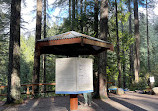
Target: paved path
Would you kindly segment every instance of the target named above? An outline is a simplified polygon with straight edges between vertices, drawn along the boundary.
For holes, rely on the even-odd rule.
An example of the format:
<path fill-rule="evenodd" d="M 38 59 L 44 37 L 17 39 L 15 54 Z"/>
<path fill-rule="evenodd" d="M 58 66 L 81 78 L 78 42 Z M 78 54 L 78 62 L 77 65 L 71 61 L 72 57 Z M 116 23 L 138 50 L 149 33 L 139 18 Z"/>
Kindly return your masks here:
<path fill-rule="evenodd" d="M 110 98 L 112 100 L 119 103 L 128 108 L 134 111 L 158 111 L 158 96 L 154 95 L 141 94 L 130 92 L 126 92 L 126 94 L 121 96 L 115 95 L 111 95 Z"/>
<path fill-rule="evenodd" d="M 78 111 L 158 111 L 158 96 L 142 94 L 132 93 L 129 92 L 125 94 L 120 96 L 118 95 L 110 94 L 110 99 L 102 100 L 97 99 L 93 99 L 92 105 L 91 107 L 85 106 L 83 104 L 83 97 L 79 97 L 79 104 Z M 67 97 L 61 97 L 47 98 L 43 98 L 26 100 L 24 104 L 13 106 L 1 106 L 0 104 L 0 111 L 2 110 L 3 111 L 69 111 L 69 96 L 65 96 Z"/>

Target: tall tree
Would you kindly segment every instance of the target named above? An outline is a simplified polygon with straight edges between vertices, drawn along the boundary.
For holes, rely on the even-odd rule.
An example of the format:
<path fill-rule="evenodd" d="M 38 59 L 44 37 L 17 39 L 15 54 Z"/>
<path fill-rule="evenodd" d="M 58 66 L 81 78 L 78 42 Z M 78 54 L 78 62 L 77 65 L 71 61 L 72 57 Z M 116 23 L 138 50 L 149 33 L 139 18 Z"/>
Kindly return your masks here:
<path fill-rule="evenodd" d="M 147 30 L 146 28 L 147 40 L 147 50 L 148 54 L 147 59 L 148 57 L 147 62 L 148 72 L 150 72 L 151 71 L 150 66 L 150 56 L 149 43 L 149 34 L 148 21 L 148 1 L 146 0 L 146 24 Z"/>
<path fill-rule="evenodd" d="M 9 52 L 9 60 L 8 77 L 8 84 L 7 95 L 7 99 L 6 103 L 12 103 L 16 101 L 16 100 L 20 100 L 21 96 L 20 87 L 21 87 L 20 82 L 20 22 L 21 4 L 21 0 L 12 0 L 11 3 L 11 9 L 10 26 L 10 35 Z"/>
<path fill-rule="evenodd" d="M 97 65 L 94 69 L 94 90 L 95 94 L 94 96 L 96 99 L 99 95 L 99 85 L 98 70 L 98 58 L 100 57 L 96 56 L 95 57 L 94 62 L 94 66 L 96 64 Z M 95 38 L 98 38 L 98 15 L 99 9 L 98 4 L 98 0 L 95 0 L 94 13 L 94 28 Z"/>
<path fill-rule="evenodd" d="M 71 4 L 72 0 L 69 0 L 69 18 L 71 30 L 72 30 L 72 24 L 71 17 L 72 19 L 71 15 L 72 17 L 71 12 L 72 11 L 71 8 L 72 7 Z"/>
<path fill-rule="evenodd" d="M 122 71 L 123 75 L 123 82 L 122 80 L 123 84 L 123 87 L 125 90 L 126 86 L 126 71 L 125 73 L 126 69 L 126 61 L 125 48 L 125 39 L 124 41 L 125 37 L 123 35 L 124 31 L 123 20 L 121 20 L 122 36 L 122 57 L 123 55 L 122 62 L 122 69 L 123 73 Z M 122 9 L 122 5 L 121 8 L 121 13 L 123 13 Z M 121 19 L 123 19 L 122 17 Z M 121 0 L 121 2 L 122 2 L 122 1 Z"/>
<path fill-rule="evenodd" d="M 36 20 L 36 34 L 35 43 L 36 45 L 37 40 L 40 40 L 41 38 L 41 27 L 42 13 L 42 0 L 37 0 L 37 5 Z M 33 83 L 39 83 L 40 73 L 40 55 L 38 51 L 36 50 L 38 50 L 36 46 L 35 44 L 34 62 L 34 66 L 33 79 Z M 39 90 L 39 86 L 35 87 L 35 92 L 38 92 Z"/>
<path fill-rule="evenodd" d="M 125 21 L 123 21 L 124 17 L 125 16 L 121 16 L 121 23 L 122 35 L 122 57 L 123 55 L 122 62 L 122 68 L 123 78 L 123 82 L 122 80 L 123 84 L 123 87 L 125 90 L 126 86 L 126 71 L 125 73 L 126 69 L 126 61 L 125 48 L 125 41 L 124 30 L 124 26 L 123 22 Z M 121 15 L 123 14 L 124 15 L 123 6 L 123 2 L 124 1 L 120 0 L 121 4 Z"/>
<path fill-rule="evenodd" d="M 138 10 L 138 0 L 134 0 L 134 26 L 135 24 L 134 28 L 135 32 L 134 30 L 135 34 L 134 32 L 135 36 L 135 58 L 134 63 L 135 77 L 135 82 L 138 83 L 139 81 L 139 77 L 140 63 L 140 57 L 139 59 L 140 55 L 140 50 L 139 52 L 140 48 L 140 40 L 139 29 L 139 25 Z"/>
<path fill-rule="evenodd" d="M 43 58 L 43 82 L 46 83 L 46 55 L 44 53 Z M 46 37 L 46 0 L 44 0 L 44 23 L 43 28 L 44 32 L 43 35 L 45 39 Z M 44 91 L 46 91 L 46 86 L 44 84 Z"/>
<path fill-rule="evenodd" d="M 129 79 L 130 83 L 132 82 L 132 78 L 134 74 L 134 66 L 133 53 L 133 44 L 131 44 L 130 47 L 130 52 L 129 56 L 130 62 L 130 75 Z M 131 11 L 131 0 L 128 0 L 128 12 L 130 13 L 129 18 L 129 34 L 131 39 L 132 37 L 132 29 L 131 18 L 132 20 L 131 14 L 132 16 Z"/>
<path fill-rule="evenodd" d="M 79 30 L 78 21 L 78 0 L 76 0 L 75 2 L 76 10 L 75 9 L 76 17 L 77 18 L 75 24 L 76 22 L 76 29 Z"/>
<path fill-rule="evenodd" d="M 74 30 L 75 22 L 75 0 L 72 0 L 72 30 Z"/>
<path fill-rule="evenodd" d="M 95 0 L 94 11 L 94 27 L 95 37 L 98 38 L 98 10 L 99 12 L 98 4 L 98 0 Z"/>
<path fill-rule="evenodd" d="M 115 11 L 116 21 L 116 32 L 117 40 L 117 44 L 116 42 L 117 46 L 116 45 L 117 49 L 117 65 L 119 73 L 118 78 L 118 87 L 121 87 L 121 69 L 120 56 L 120 43 L 118 31 L 118 19 L 117 15 L 118 17 L 117 12 L 118 14 L 117 7 L 117 0 L 115 0 L 115 7 L 116 13 Z"/>
<path fill-rule="evenodd" d="M 99 54 L 99 94 L 100 98 L 104 98 L 103 99 L 108 97 L 107 92 L 107 75 L 106 71 L 107 59 L 107 51 L 102 52 L 104 53 Z M 100 39 L 101 39 L 106 41 L 107 40 L 108 28 L 108 0 L 103 0 L 101 1 L 100 14 Z"/>
<path fill-rule="evenodd" d="M 69 0 L 69 19 L 71 22 L 71 0 Z"/>
<path fill-rule="evenodd" d="M 84 17 L 85 15 L 87 19 L 87 0 L 85 0 L 84 3 Z M 84 33 L 88 34 L 88 29 L 87 24 L 89 23 L 85 23 L 84 32 Z"/>
<path fill-rule="evenodd" d="M 80 17 L 81 15 L 80 24 L 80 28 L 82 34 L 83 32 L 83 19 L 82 21 L 83 17 L 83 0 L 80 0 Z"/>

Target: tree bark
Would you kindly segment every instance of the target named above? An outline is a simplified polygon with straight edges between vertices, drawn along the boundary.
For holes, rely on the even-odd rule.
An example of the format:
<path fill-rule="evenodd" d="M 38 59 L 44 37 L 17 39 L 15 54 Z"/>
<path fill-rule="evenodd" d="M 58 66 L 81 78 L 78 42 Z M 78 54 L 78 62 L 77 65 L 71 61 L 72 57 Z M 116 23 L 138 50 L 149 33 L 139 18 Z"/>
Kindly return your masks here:
<path fill-rule="evenodd" d="M 135 77 L 135 82 L 138 83 L 139 81 L 139 74 L 140 64 L 140 60 L 139 55 L 140 57 L 140 50 L 139 52 L 140 46 L 140 42 L 139 29 L 139 25 L 138 10 L 138 1 L 136 0 L 134 0 L 134 21 L 135 29 L 134 27 L 135 31 L 135 40 L 136 38 L 135 45 L 135 58 L 134 63 Z"/>
<path fill-rule="evenodd" d="M 131 44 L 130 47 L 130 53 L 129 57 L 130 61 L 130 69 L 129 82 L 132 83 L 132 79 L 134 76 L 134 64 L 133 51 L 133 44 Z M 132 36 L 132 31 L 131 18 L 131 0 L 128 0 L 128 10 L 130 14 L 129 17 L 129 32 L 130 38 L 134 38 Z M 129 85 L 129 87 L 130 87 L 130 86 Z"/>
<path fill-rule="evenodd" d="M 43 58 L 43 82 L 46 83 L 46 55 L 44 53 Z M 43 30 L 44 28 L 44 32 L 43 35 L 45 39 L 46 37 L 46 0 L 44 0 L 44 25 Z M 44 85 L 44 93 L 46 90 L 46 85 Z"/>
<path fill-rule="evenodd" d="M 148 4 L 147 0 L 146 1 L 146 22 L 147 30 L 146 28 L 147 36 L 147 50 L 148 54 L 147 58 L 148 56 L 147 63 L 148 71 L 150 74 L 151 69 L 150 68 L 150 55 L 149 42 L 149 34 L 148 21 Z"/>
<path fill-rule="evenodd" d="M 69 15 L 70 27 L 72 31 L 72 20 L 71 19 L 72 17 L 71 10 L 72 12 L 71 7 L 72 7 L 71 4 L 72 0 L 69 0 Z"/>
<path fill-rule="evenodd" d="M 124 43 L 125 43 L 124 39 L 125 39 L 123 35 L 124 31 L 123 21 L 121 20 L 121 21 L 122 35 L 122 47 L 123 47 L 122 51 L 123 55 L 122 62 L 122 67 L 123 71 L 122 69 L 123 73 L 123 87 L 125 90 L 126 86 L 126 71 L 125 73 L 126 69 L 126 62 L 125 49 Z M 123 5 L 122 7 L 123 3 L 122 0 L 121 1 L 122 5 L 121 6 L 121 13 L 123 13 Z M 124 17 L 120 18 L 122 19 Z"/>
<path fill-rule="evenodd" d="M 69 0 L 69 19 L 71 22 L 71 0 Z"/>
<path fill-rule="evenodd" d="M 41 27 L 42 13 L 42 0 L 37 0 L 37 7 L 36 22 L 36 31 L 35 46 L 34 61 L 34 68 L 33 79 L 33 83 L 39 83 L 40 73 L 40 53 L 38 47 L 36 47 L 36 43 L 38 39 L 39 41 L 41 38 Z M 35 92 L 40 92 L 39 91 L 39 86 L 35 87 Z M 38 93 L 34 93 L 36 94 Z"/>
<path fill-rule="evenodd" d="M 95 56 L 94 63 L 95 66 L 96 64 L 96 70 L 94 70 L 94 75 L 93 73 L 94 77 L 94 83 L 93 81 L 94 85 L 94 91 L 95 93 L 94 98 L 100 97 L 99 96 L 99 83 L 98 68 L 98 60 L 99 56 Z M 95 38 L 98 38 L 98 10 L 99 12 L 98 4 L 98 0 L 95 0 L 94 13 L 94 28 Z"/>
<path fill-rule="evenodd" d="M 123 87 L 125 90 L 126 86 L 126 71 L 125 73 L 126 69 L 126 60 L 125 51 L 124 44 L 124 40 L 122 40 L 123 49 L 122 50 L 123 55 L 122 62 L 123 76 Z M 124 32 L 123 23 L 121 21 L 122 35 Z M 122 37 L 123 39 L 125 38 L 123 37 Z"/>
<path fill-rule="evenodd" d="M 78 0 L 75 1 L 76 10 L 75 11 L 77 20 L 76 18 L 76 27 L 77 31 L 79 31 L 79 27 L 78 24 L 79 26 L 78 19 Z"/>
<path fill-rule="evenodd" d="M 100 54 L 99 55 L 99 95 L 101 99 L 104 99 L 108 97 L 107 92 L 107 76 L 106 72 L 107 58 L 107 51 L 105 51 Z M 107 41 L 105 40 L 107 40 L 108 28 L 108 0 L 103 0 L 101 1 L 100 14 L 100 39 Z"/>
<path fill-rule="evenodd" d="M 116 29 L 117 43 L 117 65 L 119 73 L 118 78 L 118 87 L 121 87 L 121 69 L 120 56 L 120 42 L 118 32 L 118 24 L 117 11 L 117 0 L 115 0 L 115 6 L 116 14 L 115 12 L 116 20 Z"/>
<path fill-rule="evenodd" d="M 80 0 L 80 14 L 81 18 L 80 23 L 80 28 L 82 34 L 83 32 L 83 0 Z"/>
<path fill-rule="evenodd" d="M 10 26 L 10 34 L 9 51 L 9 60 L 8 77 L 8 82 L 7 95 L 7 99 L 6 104 L 9 104 L 15 102 L 16 100 L 20 100 L 21 96 L 20 87 L 21 89 L 20 80 L 20 22 L 21 14 L 20 16 L 21 10 L 21 0 L 12 0 L 11 3 L 11 9 Z"/>
<path fill-rule="evenodd" d="M 98 4 L 98 0 L 95 0 L 94 13 L 94 27 L 95 37 L 98 38 L 98 10 L 99 12 Z"/>
<path fill-rule="evenodd" d="M 86 15 L 87 4 L 87 0 L 85 0 L 84 3 L 84 12 Z"/>
<path fill-rule="evenodd" d="M 84 3 L 84 16 L 87 16 L 87 0 L 85 0 Z M 83 24 L 85 25 L 84 27 L 84 31 L 88 36 L 88 28 L 87 23 Z"/>
<path fill-rule="evenodd" d="M 72 30 L 76 29 L 73 27 L 77 26 L 75 24 L 75 0 L 72 0 Z"/>

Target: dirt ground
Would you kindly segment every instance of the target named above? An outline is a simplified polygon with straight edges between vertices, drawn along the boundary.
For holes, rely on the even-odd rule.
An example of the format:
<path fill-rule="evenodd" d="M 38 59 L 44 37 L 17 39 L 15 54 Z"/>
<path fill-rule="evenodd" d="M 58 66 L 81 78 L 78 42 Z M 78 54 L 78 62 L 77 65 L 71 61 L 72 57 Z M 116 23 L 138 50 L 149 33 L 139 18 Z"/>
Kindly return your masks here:
<path fill-rule="evenodd" d="M 105 100 L 93 99 L 91 107 L 87 106 L 84 106 L 84 100 L 82 96 L 79 96 L 78 109 L 78 111 L 148 111 L 146 110 L 154 111 L 158 111 L 158 104 L 157 99 L 158 101 L 158 96 L 146 95 L 139 94 L 133 93 L 130 92 L 120 96 L 118 95 L 110 94 L 110 98 Z M 2 106 L 3 102 L 0 102 L 0 111 L 69 111 L 69 96 L 62 97 L 58 96 L 58 97 L 47 98 L 31 99 L 25 100 L 25 102 L 23 104 L 14 106 Z M 143 102 L 147 102 L 146 101 L 148 102 L 144 104 Z M 150 102 L 148 101 L 149 99 L 150 101 Z M 153 105 L 154 104 L 156 105 Z"/>

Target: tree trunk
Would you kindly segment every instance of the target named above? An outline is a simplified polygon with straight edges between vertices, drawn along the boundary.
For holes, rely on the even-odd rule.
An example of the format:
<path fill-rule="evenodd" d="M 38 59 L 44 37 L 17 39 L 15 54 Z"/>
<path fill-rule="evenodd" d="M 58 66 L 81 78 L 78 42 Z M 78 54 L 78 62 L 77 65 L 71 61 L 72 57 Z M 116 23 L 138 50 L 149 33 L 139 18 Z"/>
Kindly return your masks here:
<path fill-rule="evenodd" d="M 21 15 L 20 17 L 21 9 L 21 0 L 12 0 L 11 3 L 11 10 L 10 27 L 10 34 L 9 51 L 9 60 L 8 77 L 8 82 L 7 95 L 7 99 L 6 104 L 9 104 L 14 102 L 18 100 L 20 100 L 21 96 L 20 87 L 21 89 L 20 80 L 20 21 Z"/>
<path fill-rule="evenodd" d="M 117 0 L 115 0 L 115 6 L 116 14 L 115 12 L 116 18 L 116 29 L 117 43 L 117 65 L 119 73 L 118 78 L 118 87 L 121 87 L 121 69 L 120 56 L 120 42 L 118 32 L 118 24 L 117 11 Z"/>
<path fill-rule="evenodd" d="M 87 0 L 85 0 L 84 3 L 84 12 L 86 15 L 87 4 Z"/>
<path fill-rule="evenodd" d="M 87 0 L 85 0 L 84 3 L 84 16 L 87 16 Z M 86 22 L 84 29 L 84 31 L 88 36 L 88 27 Z"/>
<path fill-rule="evenodd" d="M 42 39 L 41 38 L 41 27 L 42 13 L 42 0 L 37 0 L 37 7 L 36 22 L 36 31 L 35 46 L 34 61 L 34 68 L 33 79 L 33 83 L 39 83 L 40 73 L 40 54 L 39 50 L 36 46 L 37 39 L 38 40 Z M 39 92 L 39 86 L 38 86 L 36 87 L 35 88 L 35 92 Z"/>
<path fill-rule="evenodd" d="M 130 47 L 130 53 L 129 57 L 130 61 L 130 69 L 129 82 L 132 83 L 132 79 L 134 76 L 134 65 L 133 52 L 133 44 L 131 44 Z M 128 0 L 128 10 L 130 14 L 129 17 L 129 33 L 131 39 L 132 37 L 132 31 L 131 18 L 131 0 Z M 129 87 L 130 87 L 130 86 L 129 85 Z"/>
<path fill-rule="evenodd" d="M 46 83 L 46 55 L 44 53 L 43 58 L 43 82 Z M 44 38 L 46 38 L 46 0 L 44 0 L 44 25 L 43 30 L 44 28 L 44 34 L 43 32 L 44 36 L 43 34 Z M 46 85 L 44 85 L 44 93 L 46 90 Z"/>
<path fill-rule="evenodd" d="M 76 27 L 77 31 L 79 31 L 79 27 L 78 24 L 79 26 L 78 21 L 78 0 L 74 1 L 77 3 L 75 3 L 76 7 L 76 11 L 75 9 L 76 15 L 76 19 L 77 17 L 76 22 Z"/>
<path fill-rule="evenodd" d="M 148 22 L 148 4 L 147 0 L 146 1 L 146 22 L 147 30 L 146 28 L 147 32 L 146 30 L 147 34 L 147 48 L 148 56 L 147 56 L 148 58 L 147 61 L 148 59 L 147 64 L 149 74 L 151 70 L 150 67 L 150 56 L 149 43 L 149 35 Z"/>
<path fill-rule="evenodd" d="M 96 69 L 94 71 L 94 83 L 93 81 L 94 85 L 94 91 L 95 93 L 94 98 L 100 97 L 99 96 L 99 83 L 98 68 L 98 60 L 99 56 L 95 56 L 94 63 L 95 66 L 96 64 Z M 98 0 L 95 0 L 94 13 L 94 28 L 95 38 L 98 38 L 98 10 L 99 12 L 98 5 Z"/>
<path fill-rule="evenodd" d="M 139 29 L 139 25 L 138 10 L 138 1 L 136 0 L 134 0 L 134 19 L 135 29 L 134 27 L 135 31 L 135 40 L 136 38 L 135 45 L 135 58 L 134 62 L 135 76 L 135 82 L 138 83 L 139 81 L 139 74 L 140 64 L 140 60 L 139 56 L 140 54 L 140 50 L 139 52 L 140 46 L 139 47 L 140 43 Z"/>
<path fill-rule="evenodd" d="M 125 73 L 126 69 L 126 60 L 125 51 L 124 44 L 124 40 L 122 40 L 123 50 L 122 48 L 123 58 L 122 60 L 123 64 L 122 62 L 123 75 L 123 87 L 125 90 L 126 86 L 126 71 Z M 122 35 L 124 33 L 123 24 L 121 21 Z M 123 39 L 125 38 L 123 37 L 122 37 Z"/>
<path fill-rule="evenodd" d="M 69 19 L 71 22 L 71 0 L 69 0 Z"/>
<path fill-rule="evenodd" d="M 107 58 L 107 51 L 105 51 L 100 54 L 99 55 L 99 95 L 102 100 L 103 97 L 103 99 L 108 97 L 107 92 L 107 76 L 106 72 Z M 100 16 L 100 39 L 101 39 L 106 41 L 107 40 L 108 28 L 108 0 L 103 0 L 101 1 Z"/>
<path fill-rule="evenodd" d="M 71 30 L 72 30 L 72 26 L 71 13 L 71 0 L 69 0 L 69 18 Z"/>
<path fill-rule="evenodd" d="M 123 47 L 122 51 L 123 55 L 122 62 L 122 67 L 123 71 L 122 69 L 123 73 L 123 87 L 125 90 L 126 86 L 126 71 L 125 73 L 126 69 L 126 61 L 125 50 L 124 43 L 125 43 L 124 39 L 125 39 L 123 35 L 124 31 L 124 28 L 122 18 L 123 18 L 122 16 L 121 21 L 122 35 L 122 47 Z M 121 6 L 121 13 L 123 13 L 123 5 L 122 7 L 123 3 L 122 0 L 121 1 L 122 5 Z"/>
<path fill-rule="evenodd" d="M 94 27 L 95 37 L 98 38 L 98 10 L 99 12 L 98 5 L 98 0 L 95 0 L 94 13 Z"/>
<path fill-rule="evenodd" d="M 82 34 L 83 32 L 83 0 L 80 0 L 80 14 L 81 18 L 80 23 L 80 28 Z"/>
<path fill-rule="evenodd" d="M 75 0 L 72 0 L 72 30 L 76 29 L 73 27 L 77 26 L 75 24 Z"/>

